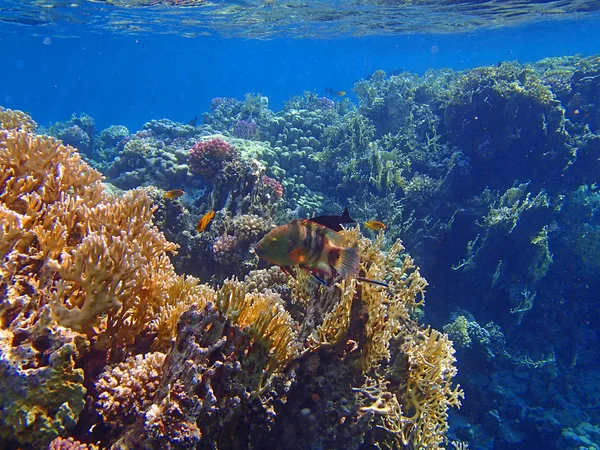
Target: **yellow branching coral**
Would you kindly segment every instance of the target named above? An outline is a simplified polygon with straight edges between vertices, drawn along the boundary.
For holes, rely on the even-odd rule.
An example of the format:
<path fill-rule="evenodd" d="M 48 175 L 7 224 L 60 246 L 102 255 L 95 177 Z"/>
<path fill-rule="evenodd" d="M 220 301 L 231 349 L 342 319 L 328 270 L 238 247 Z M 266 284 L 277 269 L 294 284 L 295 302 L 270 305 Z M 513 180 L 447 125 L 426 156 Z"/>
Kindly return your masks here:
<path fill-rule="evenodd" d="M 413 340 L 408 340 L 402 345 L 402 349 L 408 358 L 408 370 L 406 383 L 400 395 L 401 412 L 401 427 L 399 435 L 404 445 L 409 445 L 413 448 L 438 448 L 444 443 L 448 417 L 447 411 L 449 407 L 461 407 L 460 399 L 465 396 L 458 386 L 452 387 L 452 380 L 457 372 L 455 365 L 454 350 L 447 336 L 428 327 L 427 329 L 411 335 Z"/>
<path fill-rule="evenodd" d="M 351 279 L 339 281 L 334 290 L 319 288 L 318 300 L 313 297 L 309 302 L 319 301 L 327 306 L 323 321 L 311 335 L 308 342 L 311 349 L 341 342 L 347 334 L 357 341 L 361 354 L 361 367 L 366 380 L 362 387 L 355 389 L 364 400 L 363 413 L 373 415 L 381 428 L 389 433 L 390 448 L 441 448 L 447 429 L 447 408 L 460 406 L 461 390 L 451 384 L 456 374 L 454 350 L 447 336 L 429 328 L 423 331 L 411 317 L 412 313 L 424 304 L 424 295 L 427 284 L 410 256 L 403 255 L 401 265 L 397 265 L 404 248 L 400 241 L 396 241 L 387 252 L 383 252 L 384 236 L 381 232 L 374 242 L 361 236 L 358 227 L 342 232 L 346 246 L 358 246 L 361 257 L 359 273 L 361 277 L 389 282 L 388 288 Z M 353 304 L 356 300 L 360 302 L 362 310 L 366 313 L 362 329 L 354 330 L 356 318 L 352 316 Z M 292 283 L 296 292 L 311 291 L 306 280 L 300 277 Z M 336 295 L 336 302 L 322 300 Z"/>
<path fill-rule="evenodd" d="M 153 318 L 150 324 L 150 329 L 157 335 L 153 343 L 153 348 L 156 350 L 165 351 L 169 349 L 176 335 L 177 323 L 182 313 L 186 311 L 194 304 L 198 305 L 198 309 L 203 309 L 209 301 L 214 301 L 216 294 L 214 290 L 207 285 L 199 283 L 198 279 L 190 276 L 176 276 L 173 283 L 165 283 L 168 287 L 165 296 L 161 296 L 161 302 L 154 303 L 154 309 Z"/>
<path fill-rule="evenodd" d="M 75 425 L 85 401 L 84 371 L 75 364 L 92 343 L 96 349 L 111 350 L 109 356 L 117 360 L 122 359 L 137 336 L 152 333 L 158 335 L 156 348 L 165 349 L 174 335 L 179 303 L 188 306 L 195 301 L 202 302 L 204 292 L 196 280 L 177 276 L 167 255 L 176 249 L 152 223 L 153 207 L 145 191 L 133 191 L 120 196 L 107 195 L 101 182 L 102 176 L 83 161 L 75 149 L 49 137 L 27 133 L 28 125 L 17 125 L 18 117 L 9 124 L 3 109 L 2 126 L 14 128 L 0 130 L 0 293 L 0 333 L 5 344 L 0 370 L 9 388 L 0 397 L 0 408 L 10 412 L 10 422 L 4 419 L 0 434 L 23 443 L 35 442 L 40 448 Z M 24 379 L 38 387 L 21 392 Z M 44 342 L 41 348 L 51 347 L 42 359 L 38 352 L 39 342 Z"/>
<path fill-rule="evenodd" d="M 298 355 L 298 346 L 294 326 L 294 322 L 290 315 L 284 308 L 278 294 L 271 292 L 264 293 L 246 292 L 244 283 L 234 280 L 226 280 L 222 287 L 217 292 L 216 299 L 217 307 L 232 323 L 245 330 L 251 335 L 264 342 L 269 350 L 270 361 L 267 370 L 272 371 L 281 367 Z"/>
<path fill-rule="evenodd" d="M 0 106 L 0 129 L 5 130 L 18 130 L 31 132 L 34 131 L 37 126 L 36 122 L 28 115 L 21 111 L 4 108 Z"/>
<path fill-rule="evenodd" d="M 0 194 L 2 281 L 9 295 L 0 306 L 3 327 L 14 329 L 30 329 L 34 325 L 44 327 L 55 323 L 94 338 L 98 348 L 123 348 L 145 329 L 161 307 L 169 303 L 170 288 L 178 282 L 167 253 L 176 249 L 152 223 L 153 207 L 145 191 L 133 191 L 117 198 L 106 194 L 101 183 L 101 174 L 87 165 L 74 149 L 48 137 L 32 135 L 22 131 L 3 131 L 0 143 Z"/>

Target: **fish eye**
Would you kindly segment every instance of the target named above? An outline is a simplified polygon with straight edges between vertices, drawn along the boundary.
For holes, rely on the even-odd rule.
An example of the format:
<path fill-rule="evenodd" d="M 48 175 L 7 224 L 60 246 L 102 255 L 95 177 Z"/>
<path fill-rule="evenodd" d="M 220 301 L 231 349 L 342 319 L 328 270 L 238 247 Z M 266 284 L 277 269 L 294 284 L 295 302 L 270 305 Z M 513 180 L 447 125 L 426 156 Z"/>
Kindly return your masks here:
<path fill-rule="evenodd" d="M 291 250 L 294 246 L 295 245 L 293 240 L 290 240 L 289 247 Z"/>

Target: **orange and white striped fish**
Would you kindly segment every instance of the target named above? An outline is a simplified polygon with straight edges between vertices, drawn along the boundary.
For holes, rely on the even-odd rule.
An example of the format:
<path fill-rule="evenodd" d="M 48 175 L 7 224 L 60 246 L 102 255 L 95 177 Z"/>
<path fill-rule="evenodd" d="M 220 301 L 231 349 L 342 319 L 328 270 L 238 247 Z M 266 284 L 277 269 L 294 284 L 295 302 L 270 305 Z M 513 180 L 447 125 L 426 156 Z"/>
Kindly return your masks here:
<path fill-rule="evenodd" d="M 285 272 L 290 273 L 290 267 L 295 266 L 310 271 L 319 281 L 323 280 L 316 274 L 325 274 L 328 278 L 338 274 L 344 277 L 353 276 L 358 273 L 360 259 L 357 248 L 348 248 L 342 247 L 342 237 L 333 230 L 309 220 L 295 220 L 288 224 L 277 227 L 271 231 L 256 245 L 255 250 L 257 255 L 267 261 L 280 266 Z"/>

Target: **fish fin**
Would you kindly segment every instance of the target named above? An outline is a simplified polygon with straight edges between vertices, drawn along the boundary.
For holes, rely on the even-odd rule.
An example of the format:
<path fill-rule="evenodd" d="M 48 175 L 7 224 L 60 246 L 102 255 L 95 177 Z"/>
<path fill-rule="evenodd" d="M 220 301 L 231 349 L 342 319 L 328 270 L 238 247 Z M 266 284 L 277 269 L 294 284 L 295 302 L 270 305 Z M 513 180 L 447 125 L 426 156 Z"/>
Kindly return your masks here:
<path fill-rule="evenodd" d="M 364 282 L 384 287 L 389 288 L 389 284 L 388 284 L 384 282 L 374 280 L 361 277 L 356 277 L 356 280 L 362 282 Z"/>
<path fill-rule="evenodd" d="M 338 273 L 343 277 L 355 275 L 359 271 L 360 257 L 357 247 L 348 248 L 333 247 L 329 249 L 328 257 L 329 263 L 335 270 Z"/>
<path fill-rule="evenodd" d="M 313 272 L 311 271 L 309 271 L 310 275 L 317 281 L 321 284 L 328 287 L 330 286 L 325 280 Z"/>
<path fill-rule="evenodd" d="M 303 246 L 298 246 L 288 254 L 290 260 L 299 265 L 304 263 L 306 259 L 306 254 L 305 250 Z"/>
<path fill-rule="evenodd" d="M 356 223 L 354 219 L 353 220 L 349 214 L 347 206 L 343 212 L 340 222 L 343 223 Z"/>
<path fill-rule="evenodd" d="M 290 276 L 295 279 L 296 278 L 294 273 L 291 267 L 289 266 L 279 266 L 282 271 L 286 274 Z"/>

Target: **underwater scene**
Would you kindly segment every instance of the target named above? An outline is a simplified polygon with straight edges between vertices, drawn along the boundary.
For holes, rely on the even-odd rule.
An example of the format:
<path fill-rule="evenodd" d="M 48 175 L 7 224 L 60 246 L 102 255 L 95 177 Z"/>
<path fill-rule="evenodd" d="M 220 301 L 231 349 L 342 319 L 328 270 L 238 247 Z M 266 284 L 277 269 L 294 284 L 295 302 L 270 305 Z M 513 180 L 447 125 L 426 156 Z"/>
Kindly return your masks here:
<path fill-rule="evenodd" d="M 0 0 L 0 357 L 0 450 L 198 449 L 353 450 L 397 449 L 566 450 L 600 449 L 600 1 L 310 0 Z"/>

